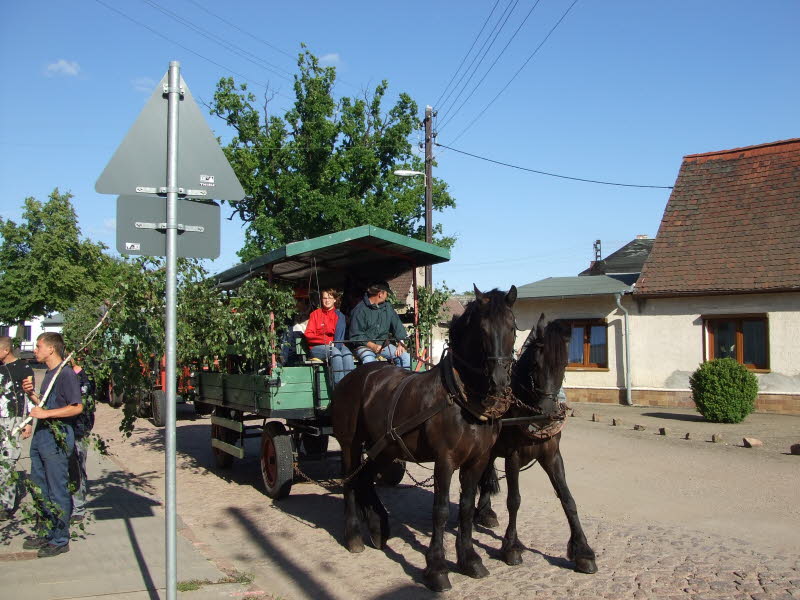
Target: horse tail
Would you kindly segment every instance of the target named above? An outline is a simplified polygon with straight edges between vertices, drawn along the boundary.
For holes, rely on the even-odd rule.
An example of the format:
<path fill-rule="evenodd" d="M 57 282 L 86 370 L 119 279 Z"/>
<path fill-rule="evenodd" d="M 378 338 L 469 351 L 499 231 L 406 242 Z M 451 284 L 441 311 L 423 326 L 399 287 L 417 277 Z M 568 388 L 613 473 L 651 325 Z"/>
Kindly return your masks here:
<path fill-rule="evenodd" d="M 479 485 L 481 492 L 487 492 L 491 495 L 496 495 L 501 491 L 498 477 L 496 469 L 493 463 L 487 466 L 480 480 Z"/>

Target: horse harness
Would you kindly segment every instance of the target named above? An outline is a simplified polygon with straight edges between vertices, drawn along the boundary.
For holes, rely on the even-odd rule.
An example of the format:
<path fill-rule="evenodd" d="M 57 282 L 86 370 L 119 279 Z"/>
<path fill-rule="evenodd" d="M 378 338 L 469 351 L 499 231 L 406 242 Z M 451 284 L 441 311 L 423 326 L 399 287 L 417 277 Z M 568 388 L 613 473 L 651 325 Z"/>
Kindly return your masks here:
<path fill-rule="evenodd" d="M 406 459 L 412 462 L 418 462 L 402 440 L 403 435 L 416 428 L 452 404 L 457 404 L 482 423 L 486 423 L 496 420 L 506 412 L 514 400 L 511 390 L 507 389 L 503 395 L 498 397 L 486 397 L 480 403 L 470 400 L 463 382 L 453 364 L 453 352 L 448 350 L 440 362 L 443 384 L 447 392 L 447 398 L 418 413 L 398 426 L 394 427 L 394 418 L 399 400 L 408 384 L 414 379 L 414 375 L 408 374 L 393 391 L 390 400 L 387 418 L 386 433 L 365 452 L 369 459 L 375 459 L 392 440 L 399 445 Z M 489 357 L 496 360 L 511 360 L 511 357 Z M 478 372 L 478 370 L 470 365 L 466 366 Z"/>

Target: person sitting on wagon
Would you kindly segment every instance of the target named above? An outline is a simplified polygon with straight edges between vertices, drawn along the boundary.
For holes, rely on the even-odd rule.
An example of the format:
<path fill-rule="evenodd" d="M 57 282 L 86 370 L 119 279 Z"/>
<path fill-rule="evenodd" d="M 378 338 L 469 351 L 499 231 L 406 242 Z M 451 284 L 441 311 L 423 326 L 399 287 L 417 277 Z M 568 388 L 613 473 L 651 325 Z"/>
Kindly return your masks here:
<path fill-rule="evenodd" d="M 327 361 L 331 367 L 334 387 L 346 374 L 354 369 L 354 363 L 352 353 L 343 343 L 346 333 L 346 318 L 336 307 L 339 293 L 332 289 L 327 289 L 321 292 L 321 307 L 311 312 L 304 334 L 312 357 Z"/>
<path fill-rule="evenodd" d="M 395 310 L 387 300 L 390 289 L 386 282 L 376 282 L 369 286 L 362 300 L 353 310 L 350 317 L 350 340 L 359 359 L 365 364 L 376 360 L 379 354 L 396 365 L 410 370 L 410 356 L 405 347 L 407 333 Z M 396 345 L 387 342 L 391 336 L 397 341 Z"/>

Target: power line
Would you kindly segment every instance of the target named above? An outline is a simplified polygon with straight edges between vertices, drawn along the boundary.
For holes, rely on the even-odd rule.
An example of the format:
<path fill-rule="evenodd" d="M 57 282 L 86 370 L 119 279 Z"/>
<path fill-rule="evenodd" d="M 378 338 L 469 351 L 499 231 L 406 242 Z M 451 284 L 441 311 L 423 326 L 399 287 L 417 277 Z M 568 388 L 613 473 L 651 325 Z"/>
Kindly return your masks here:
<path fill-rule="evenodd" d="M 142 0 L 142 1 L 161 13 L 186 26 L 213 42 L 231 52 L 287 81 L 294 81 L 286 75 L 292 75 L 292 73 L 259 57 L 245 49 L 231 42 L 229 42 L 220 36 L 201 27 L 172 11 L 163 7 L 153 0 Z"/>
<path fill-rule="evenodd" d="M 447 105 L 452 93 L 461 86 L 461 90 L 452 101 L 449 108 L 444 108 L 442 118 L 444 119 L 448 111 L 451 110 L 475 73 L 482 63 L 492 46 L 513 12 L 519 1 L 520 0 L 509 0 L 509 2 L 485 40 L 465 71 L 443 101 L 443 108 Z M 462 87 L 461 83 L 470 71 L 473 71 L 466 83 Z M 476 66 L 475 61 L 481 58 Z"/>
<path fill-rule="evenodd" d="M 540 2 L 540 0 L 536 0 L 536 1 L 503 48 L 497 56 L 479 81 L 460 105 L 441 126 L 442 129 L 456 116 L 474 94 L 492 70 L 529 18 Z"/>
<path fill-rule="evenodd" d="M 296 55 L 289 53 L 259 37 L 243 29 L 203 6 L 198 2 L 194 0 L 187 0 L 192 4 L 199 8 L 205 12 L 253 39 L 286 56 L 293 60 L 297 58 Z"/>
<path fill-rule="evenodd" d="M 566 17 L 579 0 L 574 0 L 551 29 L 542 41 L 523 63 L 520 67 L 506 84 L 484 108 L 452 141 L 452 144 L 459 139 L 491 106 L 504 92 L 516 78 L 530 61 L 538 52 Z"/>
<path fill-rule="evenodd" d="M 511 164 L 474 154 L 435 142 L 435 145 L 462 154 L 475 158 L 496 164 L 516 169 L 534 173 L 558 178 L 597 184 L 615 186 L 638 188 L 665 189 L 673 189 L 673 186 L 643 185 L 612 182 L 575 177 L 562 175 Z"/>
<path fill-rule="evenodd" d="M 489 14 L 485 20 L 480 30 L 474 39 L 469 49 L 462 59 L 458 67 L 438 98 L 433 104 L 434 108 L 439 106 L 439 101 L 441 100 L 460 71 L 466 60 L 472 51 L 498 5 L 499 5 L 500 0 L 496 0 L 496 1 Z"/>
<path fill-rule="evenodd" d="M 282 54 L 296 62 L 298 55 L 290 53 L 274 45 L 260 37 L 242 28 L 230 21 L 203 6 L 195 0 L 187 0 L 208 14 L 216 18 L 222 22 L 253 39 Z M 336 82 L 344 84 L 353 88 L 359 88 L 356 85 L 344 79 L 337 77 Z M 293 73 L 280 69 L 291 75 Z"/>
<path fill-rule="evenodd" d="M 141 22 L 112 6 L 106 3 L 102 0 L 94 0 L 99 4 L 132 22 L 150 31 L 161 38 L 206 61 L 222 69 L 235 75 L 243 80 L 268 90 L 269 85 L 254 81 L 222 64 L 195 51 L 167 36 L 146 24 Z"/>

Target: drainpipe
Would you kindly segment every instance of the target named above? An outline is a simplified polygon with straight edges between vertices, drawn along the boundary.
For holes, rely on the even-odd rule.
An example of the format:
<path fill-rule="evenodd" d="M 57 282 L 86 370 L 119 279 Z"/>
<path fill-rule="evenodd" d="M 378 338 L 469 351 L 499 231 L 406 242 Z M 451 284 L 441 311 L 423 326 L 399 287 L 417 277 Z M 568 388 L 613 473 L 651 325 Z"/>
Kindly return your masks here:
<path fill-rule="evenodd" d="M 629 335 L 630 337 L 629 320 L 629 312 L 621 305 L 621 294 L 618 292 L 615 296 L 616 303 L 619 309 L 623 312 L 624 318 L 624 331 L 625 361 L 625 377 L 626 403 L 628 406 L 632 406 L 631 391 L 631 371 L 630 350 Z"/>

